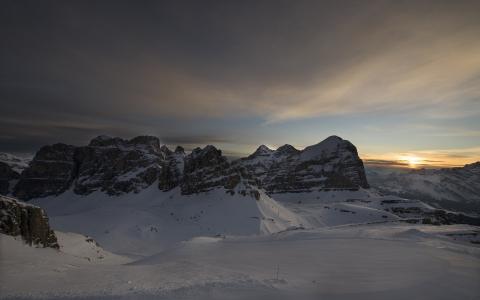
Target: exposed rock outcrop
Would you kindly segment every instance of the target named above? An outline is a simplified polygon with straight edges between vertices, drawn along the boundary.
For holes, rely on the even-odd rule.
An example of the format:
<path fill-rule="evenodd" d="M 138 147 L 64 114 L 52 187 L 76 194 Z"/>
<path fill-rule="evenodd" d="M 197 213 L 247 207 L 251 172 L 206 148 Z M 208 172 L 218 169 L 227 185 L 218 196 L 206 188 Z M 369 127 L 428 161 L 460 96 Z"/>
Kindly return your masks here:
<path fill-rule="evenodd" d="M 239 160 L 235 163 L 243 166 L 255 177 L 259 179 L 261 187 L 270 193 L 293 192 L 307 192 L 316 189 L 342 188 L 346 189 L 367 188 L 368 184 L 365 175 L 363 164 L 354 145 L 347 141 L 335 136 L 331 136 L 318 144 L 307 147 L 301 151 L 290 145 L 285 145 L 274 151 L 260 148 L 247 158 Z"/>
<path fill-rule="evenodd" d="M 32 198 L 43 197 L 50 195 L 59 195 L 69 188 L 75 176 L 76 166 L 74 159 L 75 146 L 59 143 L 54 145 L 44 146 L 38 151 L 28 167 L 22 173 L 19 181 L 15 187 L 14 191 L 14 195 L 20 199 L 27 200 Z"/>
<path fill-rule="evenodd" d="M 48 218 L 42 208 L 21 202 L 12 198 L 0 196 L 0 233 L 13 236 L 21 236 L 24 241 L 30 245 L 45 247 L 49 247 L 58 249 L 59 247 L 54 231 L 49 226 Z"/>
<path fill-rule="evenodd" d="M 162 162 L 162 166 L 160 170 L 159 177 L 159 189 L 163 191 L 167 191 L 172 189 L 180 185 L 183 178 L 185 154 L 183 147 L 177 147 L 174 152 L 168 152 L 166 159 Z"/>
<path fill-rule="evenodd" d="M 37 153 L 27 169 L 22 172 L 20 179 L 14 190 L 14 195 L 23 200 L 60 194 L 72 187 L 75 193 L 85 195 L 97 191 L 102 191 L 114 195 L 131 192 L 137 192 L 149 186 L 157 180 L 161 164 L 169 154 L 170 150 L 160 147 L 159 138 L 148 136 L 141 136 L 128 140 L 103 136 L 99 136 L 91 141 L 88 146 L 78 147 L 62 144 L 58 144 L 42 147 Z"/>
<path fill-rule="evenodd" d="M 137 192 L 149 186 L 157 180 L 160 167 L 162 162 L 168 154 L 164 152 L 166 148 L 160 149 L 159 138 L 148 136 L 140 136 L 128 141 L 118 138 L 112 138 L 104 136 L 100 136 L 92 140 L 88 146 L 82 147 L 78 147 L 75 152 L 75 160 L 77 164 L 77 173 L 73 191 L 78 194 L 86 195 L 98 190 L 103 191 L 111 195 L 116 195 L 131 192 Z"/>
<path fill-rule="evenodd" d="M 228 190 L 235 188 L 240 181 L 241 177 L 238 171 L 231 167 L 226 157 L 223 156 L 221 150 L 216 149 L 214 146 L 209 145 L 202 149 L 198 148 L 194 149 L 191 154 L 185 157 L 185 161 L 183 179 L 181 185 L 182 194 L 190 194 L 208 191 L 216 187 L 223 187 Z"/>
<path fill-rule="evenodd" d="M 12 183 L 20 178 L 20 174 L 16 172 L 15 172 L 13 168 L 7 164 L 3 162 L 0 162 L 0 195 L 5 195 L 9 194 L 11 187 Z"/>
<path fill-rule="evenodd" d="M 242 186 L 237 192 L 255 187 L 263 188 L 270 193 L 311 191 L 315 189 L 337 188 L 354 189 L 361 187 L 368 187 L 363 168 L 363 164 L 357 153 L 356 148 L 349 142 L 338 137 L 331 137 L 318 144 L 308 147 L 301 151 L 290 145 L 285 145 L 275 150 L 262 145 L 249 157 L 231 162 L 224 156 L 220 150 L 210 145 L 202 149 L 197 148 L 187 155 L 182 147 L 177 147 L 173 152 L 165 146 L 161 146 L 158 137 L 142 136 L 127 140 L 99 135 L 86 146 L 78 147 L 61 144 L 43 147 L 37 154 L 27 169 L 22 174 L 19 182 L 15 188 L 15 195 L 22 199 L 28 199 L 59 194 L 70 188 L 77 194 L 87 195 L 95 191 L 101 191 L 113 195 L 132 192 L 138 192 L 158 180 L 158 188 L 165 192 L 179 186 L 183 194 L 190 194 L 208 191 L 221 186 L 232 193 L 241 182 Z"/>

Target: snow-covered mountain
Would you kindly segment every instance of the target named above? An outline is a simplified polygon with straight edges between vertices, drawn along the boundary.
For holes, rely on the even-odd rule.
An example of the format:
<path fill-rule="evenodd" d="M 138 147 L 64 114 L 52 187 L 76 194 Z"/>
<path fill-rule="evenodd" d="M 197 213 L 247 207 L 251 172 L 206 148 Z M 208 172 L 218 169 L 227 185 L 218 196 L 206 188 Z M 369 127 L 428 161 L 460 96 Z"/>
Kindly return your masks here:
<path fill-rule="evenodd" d="M 2 163 L 6 164 L 12 168 L 12 170 L 20 174 L 24 169 L 28 167 L 28 165 L 32 158 L 31 156 L 27 155 L 21 157 L 7 153 L 0 152 L 0 163 Z"/>
<path fill-rule="evenodd" d="M 346 189 L 355 189 L 368 187 L 362 161 L 358 156 L 356 148 L 351 143 L 336 136 L 332 136 L 317 144 L 300 151 L 289 145 L 285 145 L 274 151 L 262 146 L 253 154 L 246 158 L 229 162 L 220 150 L 210 145 L 202 149 L 197 148 L 187 155 L 180 147 L 173 152 L 165 146 L 161 146 L 157 137 L 141 136 L 128 140 L 103 136 L 99 136 L 91 141 L 89 145 L 79 147 L 63 144 L 46 145 L 38 151 L 28 167 L 22 172 L 19 181 L 13 189 L 13 195 L 23 200 L 54 195 L 59 195 L 72 188 L 75 194 L 86 195 L 100 190 L 110 195 L 118 195 L 131 192 L 137 193 L 158 181 L 160 190 L 167 191 L 179 186 L 183 194 L 190 194 L 208 191 L 217 187 L 223 187 L 231 191 L 239 184 L 244 185 L 244 193 L 254 193 L 253 187 L 262 188 L 269 193 L 290 192 L 301 192 L 335 188 Z"/>
<path fill-rule="evenodd" d="M 0 153 L 0 195 L 5 195 L 11 193 L 14 187 L 18 181 L 23 170 L 27 168 L 31 158 L 27 156 L 25 157 L 19 157 L 11 154 L 5 153 Z"/>
<path fill-rule="evenodd" d="M 270 193 L 297 192 L 305 192 L 331 188 L 357 189 L 360 187 L 367 188 L 368 186 L 362 161 L 359 157 L 355 146 L 349 142 L 336 136 L 332 136 L 317 144 L 307 147 L 301 151 L 288 144 L 280 147 L 276 150 L 272 150 L 262 144 L 253 154 L 236 162 L 239 165 L 244 167 L 260 182 L 260 186 Z"/>
<path fill-rule="evenodd" d="M 0 234 L 2 282 L 0 286 L 0 299 L 37 297 L 62 299 L 74 297 L 92 299 L 260 299 L 316 299 L 320 297 L 330 299 L 402 299 L 422 295 L 426 299 L 452 299 L 460 294 L 467 298 L 478 298 L 478 289 L 480 229 L 479 219 L 463 214 L 437 209 L 419 200 L 381 194 L 368 187 L 362 162 L 352 144 L 336 136 L 300 151 L 287 144 L 274 151 L 262 145 L 251 156 L 231 162 L 214 146 L 194 149 L 190 154 L 179 146 L 173 152 L 153 137 L 140 137 L 129 140 L 99 136 L 83 147 L 58 144 L 43 147 L 21 175 L 13 193 L 29 202 L 24 203 L 8 198 L 0 203 Z M 25 245 L 31 240 L 31 223 L 39 221 L 51 226 L 43 232 L 54 233 L 58 245 L 52 248 L 36 248 Z"/>
<path fill-rule="evenodd" d="M 389 195 L 396 195 L 404 198 L 421 200 L 434 206 L 463 212 L 480 214 L 480 162 L 468 164 L 463 167 L 438 169 L 424 169 L 405 171 L 378 172 L 374 169 L 367 172 L 368 178 L 370 185 L 382 193 Z"/>
<path fill-rule="evenodd" d="M 72 187 L 76 194 L 85 195 L 100 190 L 112 195 L 131 192 L 137 192 L 149 186 L 157 180 L 161 162 L 165 155 L 164 149 L 160 147 L 158 138 L 142 136 L 129 140 L 100 136 L 91 141 L 87 146 L 77 147 L 60 143 L 43 147 L 38 151 L 28 167 L 22 173 L 19 181 L 14 190 L 14 196 L 24 200 L 51 195 L 59 195 Z"/>

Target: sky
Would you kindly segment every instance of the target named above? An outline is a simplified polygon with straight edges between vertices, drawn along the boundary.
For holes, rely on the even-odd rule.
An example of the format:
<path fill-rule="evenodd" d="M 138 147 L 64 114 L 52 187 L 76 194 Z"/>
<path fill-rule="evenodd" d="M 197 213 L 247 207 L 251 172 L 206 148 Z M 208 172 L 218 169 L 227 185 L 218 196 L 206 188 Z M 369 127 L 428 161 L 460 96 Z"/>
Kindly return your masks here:
<path fill-rule="evenodd" d="M 3 0 L 0 4 L 0 151 L 16 153 L 33 153 L 42 145 L 58 142 L 80 145 L 101 134 L 130 138 L 139 135 L 156 135 L 164 144 L 191 147 L 212 144 L 222 149 L 226 155 L 241 156 L 251 153 L 262 143 L 274 148 L 287 143 L 300 149 L 320 141 L 331 135 L 337 135 L 355 144 L 362 158 L 371 164 L 456 166 L 480 160 L 480 1 L 249 1 L 47 1 Z"/>

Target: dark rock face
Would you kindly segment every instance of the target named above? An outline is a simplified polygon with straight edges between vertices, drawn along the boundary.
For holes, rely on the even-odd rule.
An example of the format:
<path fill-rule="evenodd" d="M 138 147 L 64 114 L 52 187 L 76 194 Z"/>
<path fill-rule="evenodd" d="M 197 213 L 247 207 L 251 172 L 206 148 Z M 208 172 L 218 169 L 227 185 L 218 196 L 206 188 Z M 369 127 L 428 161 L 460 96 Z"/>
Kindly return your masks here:
<path fill-rule="evenodd" d="M 88 146 L 78 147 L 61 144 L 43 147 L 37 154 L 28 168 L 23 171 L 19 182 L 15 188 L 15 195 L 22 199 L 28 199 L 60 194 L 71 187 L 76 194 L 86 195 L 98 190 L 113 195 L 132 192 L 139 192 L 158 180 L 158 188 L 165 192 L 179 186 L 183 195 L 208 191 L 221 186 L 231 193 L 258 187 L 264 188 L 268 193 L 311 191 L 315 189 L 338 188 L 353 189 L 361 187 L 368 187 L 362 163 L 354 146 L 349 142 L 337 137 L 331 137 L 320 143 L 306 148 L 301 151 L 290 145 L 285 145 L 273 151 L 262 144 L 251 156 L 230 163 L 221 151 L 210 145 L 202 149 L 197 148 L 187 155 L 182 147 L 177 147 L 173 152 L 165 146 L 160 146 L 159 138 L 148 136 L 141 136 L 128 140 L 103 136 L 99 136 L 91 141 Z M 235 189 L 241 183 L 241 188 Z"/>
<path fill-rule="evenodd" d="M 257 189 L 254 188 L 258 183 L 245 168 L 239 165 L 235 165 L 228 162 L 227 158 L 222 155 L 222 151 L 210 145 L 202 149 L 198 148 L 194 149 L 190 154 L 185 155 L 183 148 L 177 147 L 174 153 L 169 156 L 162 167 L 162 170 L 159 177 L 159 188 L 164 191 L 172 189 L 179 186 L 182 194 L 187 195 L 209 191 L 216 188 L 225 188 L 226 192 L 233 195 L 237 192 L 245 196 L 248 194 L 258 199 L 260 195 Z"/>
<path fill-rule="evenodd" d="M 27 200 L 32 198 L 43 197 L 50 195 L 57 195 L 62 193 L 69 188 L 74 178 L 76 169 L 74 158 L 75 147 L 61 143 L 42 147 L 37 153 L 34 158 L 30 163 L 29 167 L 25 169 L 22 173 L 19 181 L 15 187 L 14 194 L 18 198 Z"/>
<path fill-rule="evenodd" d="M 111 195 L 117 195 L 130 192 L 137 192 L 149 186 L 157 180 L 162 161 L 168 154 L 162 151 L 169 151 L 168 148 L 161 151 L 158 138 L 146 136 L 137 137 L 129 141 L 118 138 L 112 138 L 101 136 L 92 140 L 88 146 L 76 148 L 75 157 L 78 168 L 74 188 L 74 192 L 78 194 L 86 195 L 98 190 L 106 192 Z"/>
<path fill-rule="evenodd" d="M 181 154 L 185 155 L 185 152 L 183 147 L 179 146 L 177 146 L 174 152 L 177 154 Z"/>
<path fill-rule="evenodd" d="M 183 194 L 190 194 L 202 192 L 205 192 L 217 187 L 223 187 L 230 190 L 236 187 L 241 180 L 241 176 L 237 170 L 231 167 L 226 157 L 222 156 L 221 150 L 216 149 L 214 146 L 209 145 L 202 149 L 198 148 L 194 149 L 191 154 L 185 157 L 183 180 L 182 179 L 181 188 Z"/>
<path fill-rule="evenodd" d="M 177 146 L 177 149 L 173 152 L 168 153 L 166 158 L 163 162 L 159 175 L 159 189 L 163 191 L 167 191 L 179 186 L 183 178 L 185 154 L 183 148 Z"/>
<path fill-rule="evenodd" d="M 100 136 L 91 141 L 88 146 L 78 147 L 62 144 L 58 144 L 42 147 L 31 162 L 29 167 L 22 172 L 20 179 L 14 190 L 14 195 L 23 200 L 60 194 L 72 187 L 74 192 L 78 194 L 86 195 L 96 191 L 102 191 L 112 195 L 117 195 L 130 192 L 137 192 L 149 186 L 157 180 L 162 161 L 167 157 L 170 152 L 166 147 L 161 150 L 158 138 L 149 136 L 140 136 L 129 140 Z"/>
<path fill-rule="evenodd" d="M 464 224 L 472 225 L 476 226 L 480 226 L 480 217 L 476 217 L 467 215 L 460 213 L 454 213 L 443 210 L 436 209 L 433 212 L 425 213 L 425 216 L 422 221 L 423 224 L 441 225 Z"/>
<path fill-rule="evenodd" d="M 33 245 L 44 247 L 49 247 L 58 249 L 59 247 L 55 234 L 49 225 L 48 218 L 45 213 L 41 208 L 21 202 L 11 198 L 0 196 L 0 233 L 13 236 L 21 236 L 26 243 Z"/>
<path fill-rule="evenodd" d="M 306 148 L 301 151 L 290 145 L 285 145 L 272 152 L 263 151 L 259 154 L 260 147 L 253 155 L 235 162 L 247 169 L 252 176 L 260 180 L 260 186 L 270 193 L 295 192 L 308 192 L 314 189 L 324 189 L 337 188 L 346 189 L 367 188 L 368 186 L 362 161 L 358 156 L 356 148 L 351 143 L 336 136 L 332 136 L 317 144 Z"/>
<path fill-rule="evenodd" d="M 10 191 L 11 186 L 11 182 L 15 180 L 19 180 L 20 174 L 14 171 L 12 167 L 7 164 L 3 162 L 0 162 L 0 195 L 7 195 Z"/>

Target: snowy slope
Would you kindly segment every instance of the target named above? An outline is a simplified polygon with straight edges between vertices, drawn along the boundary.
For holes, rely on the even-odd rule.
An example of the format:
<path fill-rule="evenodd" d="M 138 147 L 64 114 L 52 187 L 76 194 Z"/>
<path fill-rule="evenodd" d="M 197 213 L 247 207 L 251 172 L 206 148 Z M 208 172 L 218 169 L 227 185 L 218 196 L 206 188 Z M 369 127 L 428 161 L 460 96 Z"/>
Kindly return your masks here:
<path fill-rule="evenodd" d="M 11 167 L 14 171 L 20 174 L 24 169 L 28 167 L 28 165 L 32 158 L 31 156 L 27 156 L 23 157 L 12 155 L 14 154 L 0 152 L 0 162 L 2 162 L 6 164 Z"/>
<path fill-rule="evenodd" d="M 468 241 L 454 239 L 465 234 L 478 235 L 478 228 L 462 225 L 452 226 L 384 225 L 351 226 L 332 229 L 321 229 L 306 231 L 291 231 L 271 235 L 251 237 L 197 238 L 183 243 L 178 247 L 127 263 L 123 262 L 103 264 L 46 249 L 30 248 L 9 237 L 1 236 L 2 254 L 0 261 L 2 273 L 2 284 L 0 288 L 0 298 L 15 296 L 66 299 L 73 297 L 84 299 L 306 299 L 419 299 L 477 299 L 480 295 L 480 249 Z"/>
<path fill-rule="evenodd" d="M 250 235 L 265 234 L 302 226 L 302 220 L 262 192 L 259 201 L 249 195 L 243 196 L 238 193 L 232 196 L 223 189 L 218 189 L 205 193 L 190 195 L 181 195 L 179 188 L 166 192 L 159 191 L 155 184 L 138 194 L 130 194 L 119 196 L 109 196 L 99 192 L 86 196 L 79 196 L 69 191 L 57 197 L 43 198 L 31 201 L 47 210 L 52 227 L 57 230 L 82 233 L 91 236 L 105 248 L 120 253 L 143 256 L 157 252 L 177 243 L 198 236 Z"/>
<path fill-rule="evenodd" d="M 117 196 L 110 196 L 99 192 L 84 196 L 68 192 L 56 197 L 45 197 L 31 202 L 47 210 L 51 224 L 57 230 L 82 233 L 91 236 L 108 250 L 136 257 L 148 255 L 174 246 L 180 242 L 199 236 L 262 235 L 299 228 L 311 229 L 323 227 L 416 220 L 421 223 L 424 217 L 431 217 L 428 213 L 435 212 L 434 208 L 419 201 L 387 196 L 381 196 L 370 190 L 362 189 L 355 191 L 342 190 L 320 191 L 305 193 L 281 193 L 270 196 L 259 189 L 259 200 L 247 193 L 244 197 L 239 191 L 233 195 L 221 187 L 208 192 L 183 196 L 179 188 L 166 192 L 159 191 L 155 184 L 140 193 Z"/>

